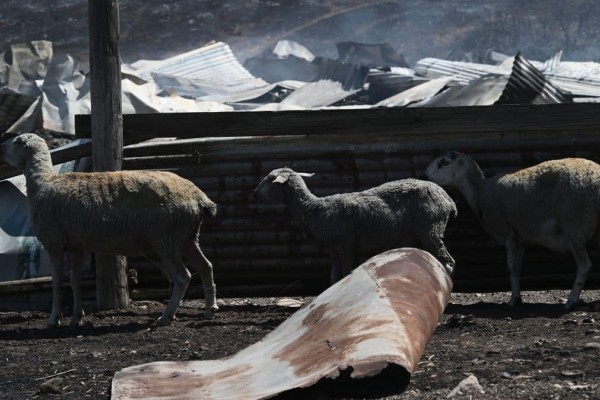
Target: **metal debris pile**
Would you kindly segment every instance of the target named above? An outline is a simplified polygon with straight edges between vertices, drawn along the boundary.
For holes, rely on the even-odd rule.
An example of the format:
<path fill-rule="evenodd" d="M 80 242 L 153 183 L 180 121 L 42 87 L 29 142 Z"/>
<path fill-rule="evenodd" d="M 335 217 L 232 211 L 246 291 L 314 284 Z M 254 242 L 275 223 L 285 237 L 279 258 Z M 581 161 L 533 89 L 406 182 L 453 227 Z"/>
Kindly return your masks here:
<path fill-rule="evenodd" d="M 160 61 L 140 60 L 122 67 L 123 113 L 203 112 L 247 110 L 254 111 L 298 110 L 332 108 L 413 107 L 445 107 L 504 104 L 536 104 L 586 102 L 597 102 L 600 97 L 600 64 L 593 62 L 575 62 L 561 61 L 561 51 L 545 62 L 529 61 L 520 53 L 513 57 L 490 51 L 487 64 L 428 58 L 419 60 L 413 68 L 409 67 L 402 56 L 387 44 L 338 43 L 338 59 L 332 59 L 316 55 L 299 43 L 281 40 L 270 52 L 239 62 L 227 44 L 218 42 Z M 47 41 L 33 41 L 29 43 L 12 45 L 0 58 L 0 125 L 3 131 L 14 133 L 44 130 L 74 134 L 74 115 L 90 113 L 89 76 L 81 72 L 71 55 L 53 55 L 52 43 Z"/>

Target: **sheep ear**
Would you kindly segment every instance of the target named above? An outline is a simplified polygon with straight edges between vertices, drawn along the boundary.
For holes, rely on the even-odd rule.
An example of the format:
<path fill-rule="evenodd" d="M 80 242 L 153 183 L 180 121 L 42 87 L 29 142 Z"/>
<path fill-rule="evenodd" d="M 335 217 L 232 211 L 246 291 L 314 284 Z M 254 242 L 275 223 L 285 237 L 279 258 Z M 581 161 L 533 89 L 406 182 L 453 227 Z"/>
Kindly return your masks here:
<path fill-rule="evenodd" d="M 280 174 L 282 175 L 278 175 L 273 181 L 273 183 L 284 183 L 288 180 L 289 176 L 286 174 L 287 175 Z"/>
<path fill-rule="evenodd" d="M 315 174 L 313 173 L 297 173 L 299 176 L 304 177 L 311 177 Z"/>

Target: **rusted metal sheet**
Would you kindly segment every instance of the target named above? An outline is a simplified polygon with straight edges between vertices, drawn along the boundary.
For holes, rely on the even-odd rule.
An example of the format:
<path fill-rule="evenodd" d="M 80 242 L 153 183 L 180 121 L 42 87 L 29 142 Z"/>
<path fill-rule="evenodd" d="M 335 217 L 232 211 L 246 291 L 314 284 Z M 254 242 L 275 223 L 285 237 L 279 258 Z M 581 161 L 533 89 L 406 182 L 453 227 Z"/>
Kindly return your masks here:
<path fill-rule="evenodd" d="M 393 393 L 402 392 L 406 387 L 449 300 L 453 282 L 442 266 L 429 252 L 407 248 L 391 250 L 371 258 L 350 275 L 331 287 L 279 326 L 261 341 L 228 358 L 210 361 L 156 362 L 126 368 L 116 373 L 112 385 L 112 399 L 263 399 L 293 389 L 322 384 L 332 390 L 341 389 L 355 394 L 379 376 L 377 387 Z"/>

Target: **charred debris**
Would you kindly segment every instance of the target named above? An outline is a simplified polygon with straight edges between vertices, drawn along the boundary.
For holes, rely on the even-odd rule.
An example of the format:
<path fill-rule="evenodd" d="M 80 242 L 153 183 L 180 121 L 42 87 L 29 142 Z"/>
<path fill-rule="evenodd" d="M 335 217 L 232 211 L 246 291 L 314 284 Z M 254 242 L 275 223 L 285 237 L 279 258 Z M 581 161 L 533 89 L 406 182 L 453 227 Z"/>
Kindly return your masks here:
<path fill-rule="evenodd" d="M 453 107 L 479 105 L 597 102 L 600 97 L 600 63 L 562 61 L 560 52 L 544 62 L 529 60 L 521 53 L 511 56 L 492 51 L 487 52 L 484 64 L 424 57 L 412 67 L 388 44 L 337 43 L 338 59 L 333 59 L 314 54 L 307 48 L 296 42 L 282 40 L 271 50 L 240 63 L 228 45 L 222 42 L 214 42 L 200 48 L 159 61 L 140 60 L 122 67 L 124 113 L 206 112 L 217 111 L 268 111 L 334 108 L 415 107 Z M 70 55 L 54 55 L 51 41 L 34 41 L 28 43 L 11 45 L 0 57 L 0 126 L 3 132 L 18 133 L 36 131 L 58 132 L 69 135 L 74 134 L 74 115 L 89 114 L 89 79 Z"/>

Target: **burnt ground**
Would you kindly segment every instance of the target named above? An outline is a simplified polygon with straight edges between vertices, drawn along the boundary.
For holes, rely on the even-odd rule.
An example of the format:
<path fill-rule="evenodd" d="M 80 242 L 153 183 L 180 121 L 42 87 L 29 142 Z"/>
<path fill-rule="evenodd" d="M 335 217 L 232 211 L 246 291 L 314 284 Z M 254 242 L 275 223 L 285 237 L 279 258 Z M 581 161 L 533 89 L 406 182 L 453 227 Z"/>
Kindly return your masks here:
<path fill-rule="evenodd" d="M 426 56 L 460 59 L 492 49 L 512 54 L 520 50 L 529 58 L 543 60 L 562 48 L 566 60 L 597 60 L 598 54 L 599 3 L 592 0 L 537 0 L 524 3 L 520 0 L 447 2 L 440 0 L 381 1 L 343 0 L 320 2 L 311 0 L 287 1 L 255 0 L 193 1 L 121 0 L 121 55 L 126 63 L 142 58 L 163 58 L 201 46 L 211 40 L 224 40 L 241 60 L 263 53 L 281 39 L 296 40 L 321 55 L 336 58 L 335 42 L 348 40 L 371 43 L 386 42 L 405 55 L 410 64 Z M 92 313 L 86 317 L 86 324 L 78 330 L 44 328 L 48 314 L 37 312 L 0 312 L 0 399 L 108 399 L 112 375 L 123 367 L 158 360 L 214 359 L 228 356 L 261 339 L 296 310 L 276 305 L 275 300 L 253 299 L 227 301 L 213 321 L 204 321 L 196 301 L 185 302 L 178 312 L 179 319 L 166 328 L 152 325 L 165 305 L 151 301 L 134 303 L 124 311 Z M 406 392 L 386 399 L 444 399 L 457 384 L 471 373 L 478 379 L 485 393 L 471 392 L 458 398 L 493 399 L 567 399 L 600 398 L 598 350 L 588 344 L 600 343 L 600 302 L 600 291 L 583 292 L 588 302 L 573 313 L 562 314 L 557 303 L 568 294 L 564 291 L 526 292 L 525 305 L 514 311 L 503 305 L 509 294 L 454 294 Z M 70 53 L 85 64 L 87 57 L 87 9 L 85 0 L 63 0 L 50 3 L 31 0 L 6 0 L 0 8 L 0 29 L 5 45 L 44 38 L 53 41 L 56 53 Z M 43 393 L 42 384 L 54 377 L 58 394 Z"/>
<path fill-rule="evenodd" d="M 152 323 L 163 311 L 163 304 L 152 301 L 134 302 L 127 310 L 94 313 L 85 317 L 85 326 L 73 331 L 66 327 L 45 329 L 47 314 L 40 312 L 0 312 L 0 397 L 4 399 L 58 399 L 109 398 L 111 378 L 117 370 L 130 365 L 161 360 L 194 360 L 215 359 L 231 355 L 262 338 L 292 314 L 297 309 L 277 304 L 278 298 L 250 299 L 226 299 L 213 321 L 202 321 L 202 303 L 197 300 L 186 301 L 179 310 L 178 319 L 167 327 L 156 327 Z M 468 392 L 454 398 L 495 399 L 575 399 L 600 398 L 600 372 L 597 361 L 600 350 L 592 343 L 600 343 L 600 291 L 584 291 L 584 303 L 574 312 L 562 313 L 559 304 L 569 292 L 563 291 L 524 292 L 525 305 L 514 311 L 502 303 L 510 297 L 508 293 L 486 294 L 454 294 L 404 394 L 390 395 L 384 399 L 444 399 L 458 383 L 472 373 L 477 378 L 484 392 Z M 54 376 L 58 394 L 45 393 L 48 389 L 42 385 Z M 336 397 L 323 393 L 307 393 L 306 398 L 327 399 Z"/>

